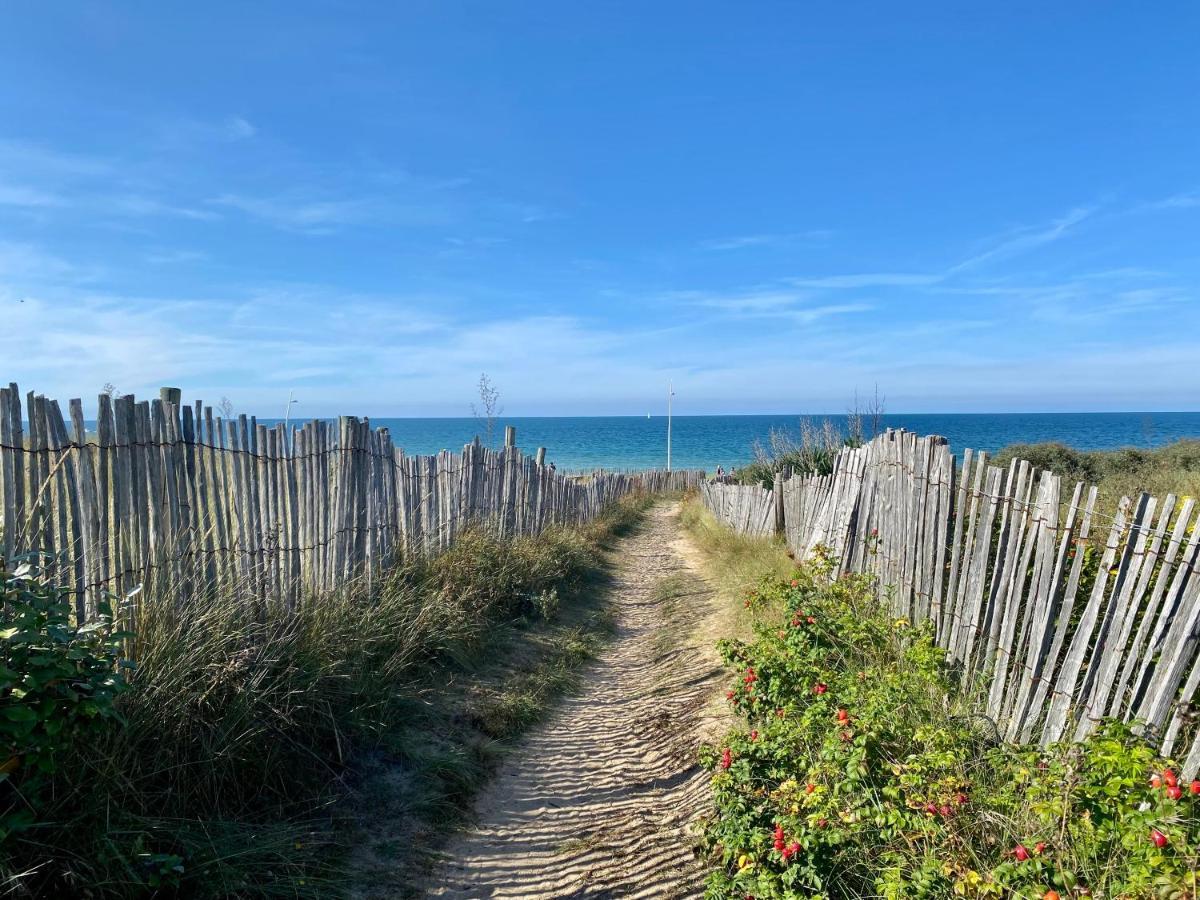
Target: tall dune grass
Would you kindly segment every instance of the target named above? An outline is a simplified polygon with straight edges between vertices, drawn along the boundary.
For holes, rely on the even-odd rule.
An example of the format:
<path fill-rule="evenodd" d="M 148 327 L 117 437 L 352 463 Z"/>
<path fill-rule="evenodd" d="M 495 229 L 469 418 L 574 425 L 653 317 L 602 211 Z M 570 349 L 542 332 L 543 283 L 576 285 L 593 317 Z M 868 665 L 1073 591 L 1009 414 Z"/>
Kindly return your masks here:
<path fill-rule="evenodd" d="M 92 745 L 63 747 L 52 797 L 35 826 L 0 843 L 0 890 L 15 896 L 135 897 L 179 892 L 189 896 L 330 896 L 337 876 L 339 821 L 363 759 L 404 725 L 418 684 L 440 669 L 449 672 L 481 655 L 497 625 L 552 618 L 559 598 L 577 593 L 600 568 L 607 539 L 632 525 L 647 500 L 632 497 L 586 528 L 551 530 L 538 537 L 503 540 L 482 532 L 464 534 L 449 551 L 431 560 L 413 559 L 398 565 L 370 586 L 361 581 L 288 610 L 265 607 L 231 589 L 183 606 L 175 603 L 170 583 L 149 583 L 125 625 L 133 634 L 129 649 L 136 668 L 118 706 L 125 724 L 109 729 Z"/>

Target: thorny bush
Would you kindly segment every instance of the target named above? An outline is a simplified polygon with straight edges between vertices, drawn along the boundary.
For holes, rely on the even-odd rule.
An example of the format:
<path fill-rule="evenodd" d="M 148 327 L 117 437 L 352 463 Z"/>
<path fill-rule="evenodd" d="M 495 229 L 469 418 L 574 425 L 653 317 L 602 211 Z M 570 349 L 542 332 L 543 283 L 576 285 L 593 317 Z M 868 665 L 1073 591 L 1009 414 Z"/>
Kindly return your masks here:
<path fill-rule="evenodd" d="M 1035 898 L 1196 898 L 1200 842 L 1200 782 L 1182 783 L 1173 762 L 1162 759 L 1124 723 L 1106 722 L 1086 743 L 1039 747 L 996 744 L 986 722 L 958 710 L 950 672 L 930 630 L 893 617 L 866 577 L 849 575 L 832 582 L 830 562 L 820 556 L 787 580 L 766 579 L 746 599 L 760 614 L 754 642 L 722 641 L 723 658 L 737 673 L 727 699 L 748 722 L 702 756 L 711 769 L 715 812 L 705 824 L 704 845 L 713 865 L 707 897 L 745 900 L 882 897 L 889 900 L 960 897 Z"/>

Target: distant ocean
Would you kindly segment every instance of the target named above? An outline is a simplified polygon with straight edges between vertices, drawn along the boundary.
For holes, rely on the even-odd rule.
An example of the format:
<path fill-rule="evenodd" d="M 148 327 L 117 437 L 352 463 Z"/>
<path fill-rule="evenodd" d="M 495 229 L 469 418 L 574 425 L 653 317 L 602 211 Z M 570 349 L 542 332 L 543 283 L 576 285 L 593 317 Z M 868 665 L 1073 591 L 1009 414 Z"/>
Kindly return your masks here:
<path fill-rule="evenodd" d="M 888 414 L 884 425 L 922 433 L 946 436 L 957 453 L 968 447 L 991 452 L 1009 444 L 1058 441 L 1080 449 L 1157 446 L 1184 437 L 1200 437 L 1200 412 L 1134 412 L 1130 413 L 927 414 Z M 539 446 L 547 446 L 547 458 L 565 470 L 648 468 L 666 465 L 666 417 L 553 417 L 503 418 L 500 422 L 516 426 L 518 446 L 530 452 Z M 746 415 L 742 416 L 677 416 L 673 418 L 672 467 L 714 469 L 716 465 L 739 466 L 751 460 L 754 440 L 765 441 L 773 427 L 798 432 L 801 415 Z M 411 454 L 425 454 L 444 449 L 459 450 L 481 430 L 479 421 L 469 418 L 377 418 L 371 423 L 388 427 L 397 445 Z M 504 431 L 499 427 L 498 444 Z"/>

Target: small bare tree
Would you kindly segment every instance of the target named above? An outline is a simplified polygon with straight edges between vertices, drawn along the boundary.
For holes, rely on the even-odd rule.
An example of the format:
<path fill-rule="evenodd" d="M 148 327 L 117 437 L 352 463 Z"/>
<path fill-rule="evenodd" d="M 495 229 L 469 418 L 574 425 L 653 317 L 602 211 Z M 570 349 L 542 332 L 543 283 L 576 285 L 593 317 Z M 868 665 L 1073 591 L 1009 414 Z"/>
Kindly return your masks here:
<path fill-rule="evenodd" d="M 234 416 L 234 408 L 230 399 L 226 396 L 222 396 L 216 407 L 222 418 L 226 420 L 231 420 Z"/>
<path fill-rule="evenodd" d="M 472 414 L 476 419 L 484 422 L 487 446 L 492 447 L 498 417 L 503 413 L 503 409 L 499 404 L 499 391 L 486 373 L 481 373 L 477 387 L 479 400 L 478 404 L 473 402 L 471 406 Z"/>
<path fill-rule="evenodd" d="M 876 381 L 873 398 L 867 404 L 866 412 L 871 424 L 873 438 L 879 435 L 883 428 L 883 422 L 886 411 L 886 397 L 881 396 L 879 390 L 878 384 Z"/>
<path fill-rule="evenodd" d="M 847 426 L 849 443 L 854 446 L 860 445 L 866 441 L 879 435 L 882 429 L 886 406 L 886 399 L 880 395 L 878 386 L 876 382 L 873 398 L 869 398 L 863 403 L 860 399 L 856 388 L 853 407 L 847 414 Z M 869 423 L 870 435 L 865 434 Z"/>
<path fill-rule="evenodd" d="M 101 393 L 108 396 L 113 400 L 117 399 L 121 396 L 112 382 L 106 382 L 101 389 Z"/>

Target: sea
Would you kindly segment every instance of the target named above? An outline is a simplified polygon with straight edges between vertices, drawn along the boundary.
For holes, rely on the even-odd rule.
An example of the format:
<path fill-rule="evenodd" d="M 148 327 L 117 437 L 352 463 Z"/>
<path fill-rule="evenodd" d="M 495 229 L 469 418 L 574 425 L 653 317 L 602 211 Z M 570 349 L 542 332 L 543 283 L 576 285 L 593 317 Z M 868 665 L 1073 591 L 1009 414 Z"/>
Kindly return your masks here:
<path fill-rule="evenodd" d="M 991 452 L 1013 443 L 1060 442 L 1079 449 L 1149 448 L 1186 437 L 1200 438 L 1200 412 L 1111 412 L 1103 413 L 910 414 L 886 414 L 882 426 L 945 436 L 958 454 L 966 447 Z M 666 466 L 667 416 L 619 417 L 503 417 L 497 424 L 494 443 L 502 443 L 503 425 L 515 425 L 518 446 L 531 453 L 539 446 L 547 447 L 547 459 L 564 471 L 645 469 Z M 671 467 L 714 469 L 718 464 L 730 469 L 751 461 L 756 441 L 765 443 L 773 429 L 798 434 L 803 415 L 713 415 L 709 416 L 674 416 L 671 425 Z M 444 449 L 457 450 L 485 430 L 482 422 L 473 418 L 372 418 L 372 425 L 388 427 L 396 444 L 411 454 L 428 454 Z M 844 425 L 844 417 L 830 417 L 835 423 Z"/>

